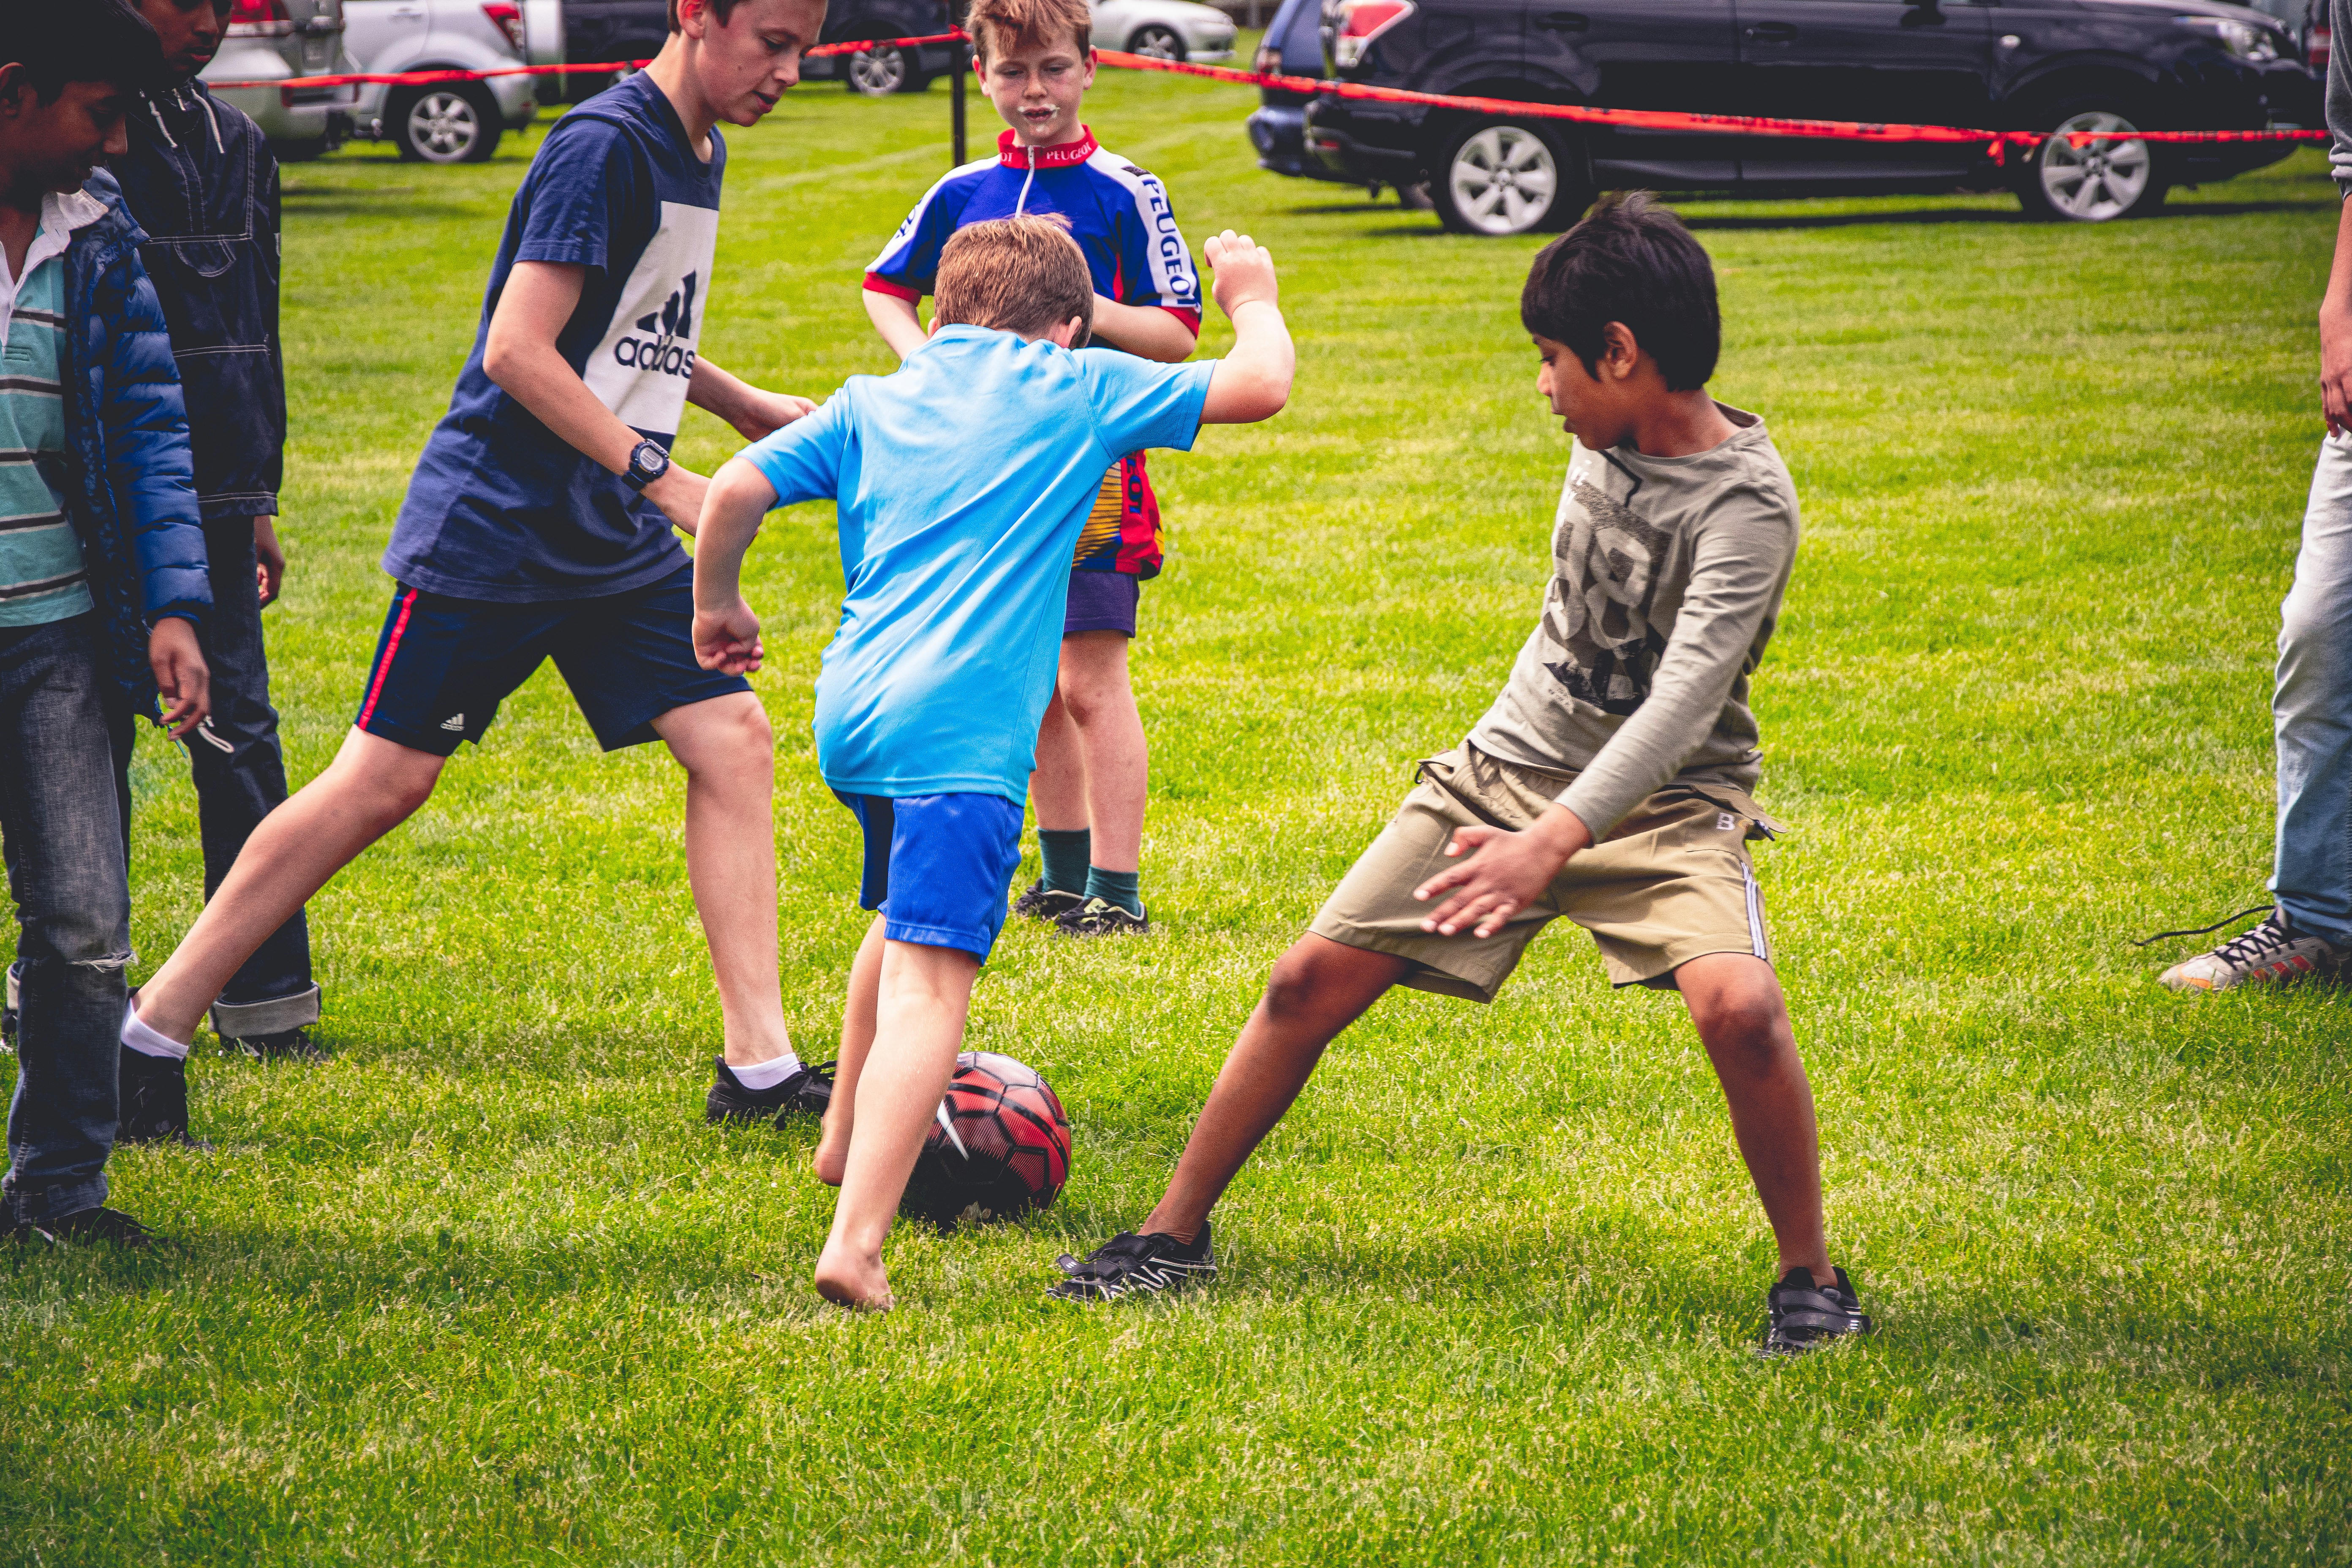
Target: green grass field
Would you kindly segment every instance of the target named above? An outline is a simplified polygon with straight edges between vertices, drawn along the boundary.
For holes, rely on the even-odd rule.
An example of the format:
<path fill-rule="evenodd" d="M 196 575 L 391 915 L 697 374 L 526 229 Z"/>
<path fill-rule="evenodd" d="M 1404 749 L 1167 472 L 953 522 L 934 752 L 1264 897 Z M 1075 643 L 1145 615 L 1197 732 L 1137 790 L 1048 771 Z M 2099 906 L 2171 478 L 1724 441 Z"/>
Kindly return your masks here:
<path fill-rule="evenodd" d="M 1881 1320 L 1878 1338 L 1791 1365 L 1751 1356 L 1773 1255 L 1710 1073 L 1674 996 L 1609 991 L 1586 938 L 1556 932 L 1490 1010 L 1400 993 L 1349 1035 L 1219 1213 L 1223 1281 L 1195 1298 L 1097 1312 L 1046 1304 L 1049 1259 L 1141 1218 L 1272 962 L 1407 788 L 1414 760 L 1454 743 L 1493 696 L 1539 603 L 1565 440 L 1540 407 L 1515 302 L 1536 244 L 1447 237 L 1428 216 L 1256 172 L 1240 131 L 1250 92 L 1107 72 L 1087 116 L 1107 142 L 1167 176 L 1192 245 L 1234 226 L 1275 247 L 1301 358 L 1292 409 L 1155 462 L 1177 552 L 1146 595 L 1137 673 L 1155 765 L 1145 885 L 1163 934 L 1108 946 L 1008 932 L 977 992 L 973 1039 L 1041 1066 L 1072 1110 L 1078 1158 L 1066 1201 L 1025 1227 L 893 1238 L 899 1311 L 846 1319 L 806 1285 L 831 1203 L 806 1171 L 814 1130 L 709 1131 L 698 1114 L 719 1018 L 681 859 L 682 776 L 656 748 L 602 757 L 551 669 L 520 692 L 426 808 L 313 903 L 329 1063 L 261 1067 L 199 1048 L 195 1118 L 218 1152 L 127 1151 L 113 1164 L 117 1202 L 180 1238 L 155 1256 L 0 1254 L 0 1557 L 11 1563 L 2337 1563 L 2352 1557 L 2352 1000 L 2341 988 L 2179 1000 L 2128 938 L 2261 902 L 2272 821 L 2268 670 L 2316 438 L 2315 312 L 2336 211 L 2317 153 L 2106 228 L 2029 226 L 2008 197 L 1684 205 L 1719 266 L 1727 331 L 1718 395 L 1767 415 L 1798 481 L 1808 528 L 1784 626 L 1756 685 L 1770 770 L 1760 795 L 1794 831 L 1761 856 L 1783 975 L 1821 1106 L 1832 1243 Z M 536 133 L 477 169 L 408 166 L 367 148 L 288 171 L 289 591 L 268 620 L 292 776 L 322 768 L 352 715 L 389 587 L 375 566 L 412 462 L 472 337 L 483 277 Z M 947 158 L 945 89 L 878 105 L 813 86 L 735 142 L 706 353 L 755 381 L 814 395 L 891 363 L 859 308 L 858 272 Z M 768 624 L 787 1010 L 803 1049 L 828 1055 L 858 915 L 853 826 L 814 772 L 810 688 L 840 589 L 828 510 L 772 519 L 749 583 Z M 184 762 L 142 741 L 135 928 L 143 974 L 194 918 L 201 876 Z M 695 413 L 681 451 L 707 468 L 735 443 Z"/>

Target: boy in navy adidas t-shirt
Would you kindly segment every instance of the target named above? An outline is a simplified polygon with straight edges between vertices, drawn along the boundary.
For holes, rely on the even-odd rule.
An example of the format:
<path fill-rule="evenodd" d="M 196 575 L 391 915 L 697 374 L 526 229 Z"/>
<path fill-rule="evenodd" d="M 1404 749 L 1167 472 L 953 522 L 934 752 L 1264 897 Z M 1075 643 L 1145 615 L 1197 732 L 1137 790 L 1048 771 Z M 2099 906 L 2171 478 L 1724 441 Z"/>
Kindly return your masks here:
<path fill-rule="evenodd" d="M 1294 359 L 1267 252 L 1229 231 L 1209 244 L 1219 303 L 1235 323 L 1234 351 L 1222 361 L 1170 366 L 1082 345 L 1096 305 L 1081 251 L 1057 223 L 1030 216 L 965 226 L 944 247 L 938 275 L 938 326 L 889 377 L 854 377 L 815 414 L 758 442 L 713 478 L 695 563 L 696 654 L 713 670 L 750 671 L 761 658 L 758 620 L 740 595 L 740 564 L 764 515 L 777 504 L 835 500 L 846 587 L 839 631 L 824 653 L 814 718 L 820 771 L 865 831 L 861 907 L 880 911 L 853 963 L 837 1083 L 815 1159 L 819 1176 L 843 1188 L 814 1280 L 826 1299 L 857 1307 L 890 1304 L 881 1247 L 961 1047 L 972 983 L 1003 921 L 1040 719 L 1052 694 L 1072 552 L 1106 467 L 1146 447 L 1190 447 L 1200 426 L 1270 418 L 1288 398 Z"/>
<path fill-rule="evenodd" d="M 797 79 L 799 56 L 822 26 L 824 0 L 670 0 L 671 37 L 651 65 L 557 121 L 513 201 L 470 354 L 416 468 L 383 563 L 396 584 L 350 733 L 329 770 L 265 819 L 177 952 L 142 989 L 125 1041 L 146 1047 L 182 1045 L 242 960 L 340 868 L 423 805 L 460 742 L 481 740 L 504 699 L 551 658 L 605 750 L 662 739 L 688 772 L 686 853 L 725 1014 L 725 1048 L 707 1111 L 714 1120 L 823 1109 L 830 1079 L 799 1062 L 787 1040 L 777 973 L 770 726 L 743 679 L 698 668 L 689 642 L 691 567 L 672 530 L 694 531 L 708 481 L 667 457 L 689 400 L 755 439 L 803 416 L 812 404 L 751 387 L 698 354 L 708 308 L 726 150 L 718 124 L 754 125 Z"/>
<path fill-rule="evenodd" d="M 1096 299 L 1092 341 L 1153 361 L 1181 363 L 1195 350 L 1201 321 L 1200 283 L 1160 180 L 1097 143 L 1078 115 L 1095 71 L 1087 0 L 973 0 L 966 18 L 983 89 L 1008 124 L 996 155 L 953 170 L 926 194 L 866 272 L 864 300 L 877 329 L 903 358 L 924 342 L 917 304 L 931 288 L 942 247 L 962 226 L 1026 213 L 1065 218 L 1087 259 Z M 1043 719 L 1032 789 L 1039 830 L 1042 877 L 1013 907 L 1074 937 L 1139 932 L 1150 929 L 1139 887 L 1139 853 L 1148 792 L 1148 747 L 1129 677 L 1129 645 L 1136 632 L 1140 583 L 1159 574 L 1164 547 L 1158 504 L 1139 452 L 1108 469 L 1074 552 L 1055 698 Z"/>

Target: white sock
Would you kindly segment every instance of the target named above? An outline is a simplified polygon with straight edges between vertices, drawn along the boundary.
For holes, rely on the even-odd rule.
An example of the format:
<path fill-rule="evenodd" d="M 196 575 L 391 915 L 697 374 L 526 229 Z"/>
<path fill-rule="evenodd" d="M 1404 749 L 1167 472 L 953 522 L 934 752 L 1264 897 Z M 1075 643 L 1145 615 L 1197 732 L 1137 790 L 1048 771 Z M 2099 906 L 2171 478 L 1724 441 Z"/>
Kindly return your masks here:
<path fill-rule="evenodd" d="M 745 1066 L 730 1065 L 729 1070 L 745 1089 L 757 1092 L 775 1087 L 803 1065 L 796 1053 L 789 1052 L 769 1061 Z"/>
<path fill-rule="evenodd" d="M 173 1040 L 141 1022 L 134 1006 L 127 1011 L 121 1038 L 124 1047 L 152 1057 L 183 1060 L 189 1055 L 190 1046 Z"/>

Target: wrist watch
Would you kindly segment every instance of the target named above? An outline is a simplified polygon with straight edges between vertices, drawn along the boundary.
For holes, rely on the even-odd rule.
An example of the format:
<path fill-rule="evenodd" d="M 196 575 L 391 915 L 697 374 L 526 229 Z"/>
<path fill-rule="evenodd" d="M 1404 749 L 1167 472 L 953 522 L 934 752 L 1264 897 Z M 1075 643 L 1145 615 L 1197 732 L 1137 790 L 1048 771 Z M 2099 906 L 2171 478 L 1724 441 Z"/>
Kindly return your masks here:
<path fill-rule="evenodd" d="M 661 478 L 670 467 L 670 458 L 657 443 L 648 439 L 640 442 L 632 451 L 628 467 L 621 476 L 625 484 L 641 495 L 649 485 Z"/>

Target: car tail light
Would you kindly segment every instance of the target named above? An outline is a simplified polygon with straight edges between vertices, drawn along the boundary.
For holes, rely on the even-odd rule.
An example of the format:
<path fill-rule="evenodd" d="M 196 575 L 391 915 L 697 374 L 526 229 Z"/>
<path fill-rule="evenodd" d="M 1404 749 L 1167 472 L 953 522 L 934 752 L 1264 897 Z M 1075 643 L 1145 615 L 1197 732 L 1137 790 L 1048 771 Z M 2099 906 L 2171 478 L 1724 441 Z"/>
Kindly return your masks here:
<path fill-rule="evenodd" d="M 2313 28 L 2307 49 L 2308 64 L 2315 69 L 2325 71 L 2328 66 L 2331 55 L 2331 29 L 2324 25 Z"/>
<path fill-rule="evenodd" d="M 501 30 L 519 56 L 527 54 L 526 31 L 523 14 L 519 5 L 501 2 L 481 5 L 482 13 Z"/>
<path fill-rule="evenodd" d="M 1333 62 L 1341 68 L 1359 65 L 1373 42 L 1416 13 L 1412 0 L 1341 0 L 1332 12 L 1338 25 L 1333 39 Z"/>
<path fill-rule="evenodd" d="M 287 37 L 294 34 L 295 28 L 286 0 L 234 0 L 225 34 L 230 37 Z"/>

